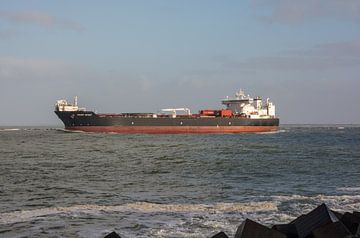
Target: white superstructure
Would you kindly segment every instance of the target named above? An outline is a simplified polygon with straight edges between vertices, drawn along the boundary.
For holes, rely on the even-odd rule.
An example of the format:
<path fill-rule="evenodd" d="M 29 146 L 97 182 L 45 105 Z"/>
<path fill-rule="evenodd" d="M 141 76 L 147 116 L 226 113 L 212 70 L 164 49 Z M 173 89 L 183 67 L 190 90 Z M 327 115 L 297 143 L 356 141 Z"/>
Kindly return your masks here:
<path fill-rule="evenodd" d="M 263 104 L 262 99 L 258 97 L 253 98 L 248 95 L 245 95 L 244 91 L 241 90 L 235 94 L 235 98 L 231 98 L 227 97 L 227 98 L 222 100 L 222 104 L 226 105 L 227 109 L 232 110 L 235 115 L 239 115 L 244 116 L 250 118 L 275 118 L 275 105 L 267 99 L 265 104 Z"/>
<path fill-rule="evenodd" d="M 55 111 L 84 111 L 87 109 L 83 108 L 79 108 L 77 104 L 77 96 L 75 96 L 73 104 L 69 103 L 65 100 L 64 99 L 58 100 L 57 101 L 55 105 Z"/>

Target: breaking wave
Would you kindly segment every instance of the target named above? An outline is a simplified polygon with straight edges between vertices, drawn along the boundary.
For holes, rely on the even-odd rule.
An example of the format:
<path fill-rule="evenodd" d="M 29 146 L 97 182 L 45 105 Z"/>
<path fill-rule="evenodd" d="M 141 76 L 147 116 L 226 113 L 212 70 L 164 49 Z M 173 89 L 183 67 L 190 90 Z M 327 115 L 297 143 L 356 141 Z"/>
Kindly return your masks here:
<path fill-rule="evenodd" d="M 340 187 L 342 188 L 337 188 L 338 191 L 349 192 L 360 192 L 360 187 Z"/>
<path fill-rule="evenodd" d="M 33 220 L 39 217 L 61 214 L 96 214 L 100 212 L 124 212 L 151 213 L 160 212 L 183 213 L 192 213 L 197 212 L 212 213 L 218 213 L 235 212 L 239 213 L 265 211 L 276 211 L 277 209 L 276 204 L 269 202 L 261 202 L 239 203 L 226 203 L 204 204 L 162 204 L 143 202 L 138 202 L 121 205 L 112 206 L 92 205 L 91 204 L 85 205 L 76 205 L 68 207 L 42 208 L 41 209 L 17 211 L 0 214 L 0 223 L 5 224 L 28 221 Z"/>
<path fill-rule="evenodd" d="M 293 212 L 298 214 L 307 212 L 313 209 L 320 204 L 324 203 L 332 209 L 342 212 L 349 211 L 360 210 L 360 195 L 327 195 L 305 196 L 300 195 L 284 196 L 272 196 L 272 197 L 278 206 L 286 204 L 288 205 L 288 209 L 293 211 Z"/>
<path fill-rule="evenodd" d="M 254 134 L 266 134 L 264 135 L 269 134 L 275 134 L 284 133 L 288 131 L 284 129 L 281 129 L 276 131 L 262 132 L 258 132 Z"/>
<path fill-rule="evenodd" d="M 0 224 L 8 224 L 33 220 L 39 217 L 61 214 L 69 215 L 78 214 L 98 214 L 102 212 L 108 213 L 117 212 L 152 213 L 188 213 L 219 214 L 233 213 L 240 214 L 245 213 L 254 215 L 257 213 L 269 213 L 273 214 L 262 218 L 263 221 L 269 220 L 277 220 L 288 221 L 295 217 L 287 214 L 296 213 L 304 213 L 312 209 L 322 203 L 326 203 L 330 208 L 340 211 L 347 211 L 360 210 L 360 195 L 339 195 L 329 196 L 325 195 L 309 196 L 296 195 L 286 196 L 277 196 L 263 197 L 266 201 L 235 203 L 194 204 L 162 204 L 146 202 L 137 202 L 120 205 L 108 206 L 88 204 L 65 207 L 41 208 L 42 209 L 16 211 L 0 214 Z M 254 197 L 253 200 L 259 200 L 261 197 Z"/>
<path fill-rule="evenodd" d="M 19 128 L 2 128 L 4 129 L 0 129 L 0 132 L 5 132 L 14 131 L 18 131 L 22 129 Z"/>

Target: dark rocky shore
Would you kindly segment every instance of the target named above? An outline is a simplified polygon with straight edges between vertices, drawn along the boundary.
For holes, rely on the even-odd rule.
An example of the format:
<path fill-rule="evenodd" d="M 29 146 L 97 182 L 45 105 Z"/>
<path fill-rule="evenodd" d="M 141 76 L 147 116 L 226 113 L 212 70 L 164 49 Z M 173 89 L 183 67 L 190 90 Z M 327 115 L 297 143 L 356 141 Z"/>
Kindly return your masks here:
<path fill-rule="evenodd" d="M 234 238 L 360 238 L 360 212 L 357 211 L 342 213 L 331 210 L 324 203 L 310 212 L 306 214 L 301 215 L 294 220 L 287 224 L 275 224 L 270 228 L 249 219 L 247 219 L 241 223 L 236 232 Z M 228 238 L 229 236 L 223 232 L 220 232 L 210 237 L 213 238 Z M 103 238 L 120 238 L 121 236 L 114 232 L 112 232 Z"/>

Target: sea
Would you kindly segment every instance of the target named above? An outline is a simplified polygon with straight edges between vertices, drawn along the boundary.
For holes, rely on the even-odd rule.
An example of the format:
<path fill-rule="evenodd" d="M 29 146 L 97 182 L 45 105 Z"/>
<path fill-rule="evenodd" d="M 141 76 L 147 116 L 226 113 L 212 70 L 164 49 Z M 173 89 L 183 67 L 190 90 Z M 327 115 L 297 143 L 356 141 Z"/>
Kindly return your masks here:
<path fill-rule="evenodd" d="M 268 226 L 281 223 L 286 223 L 324 203 L 334 210 L 342 212 L 355 210 L 360 211 L 360 125 L 282 125 L 279 131 L 274 133 L 244 134 L 170 135 L 116 134 L 71 132 L 55 127 L 0 127 L 0 237 L 72 237 L 101 238 L 114 231 L 124 238 L 139 237 L 210 237 L 222 230 L 232 237 L 238 226 L 247 218 Z"/>

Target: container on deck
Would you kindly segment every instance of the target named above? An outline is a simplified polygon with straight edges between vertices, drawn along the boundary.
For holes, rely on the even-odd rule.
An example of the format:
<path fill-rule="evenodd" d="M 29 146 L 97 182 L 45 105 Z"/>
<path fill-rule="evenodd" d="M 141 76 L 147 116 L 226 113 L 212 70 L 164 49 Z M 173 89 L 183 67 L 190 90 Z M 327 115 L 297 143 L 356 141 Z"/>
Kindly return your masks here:
<path fill-rule="evenodd" d="M 223 117 L 231 117 L 233 115 L 232 110 L 224 109 L 220 111 L 220 116 Z"/>

